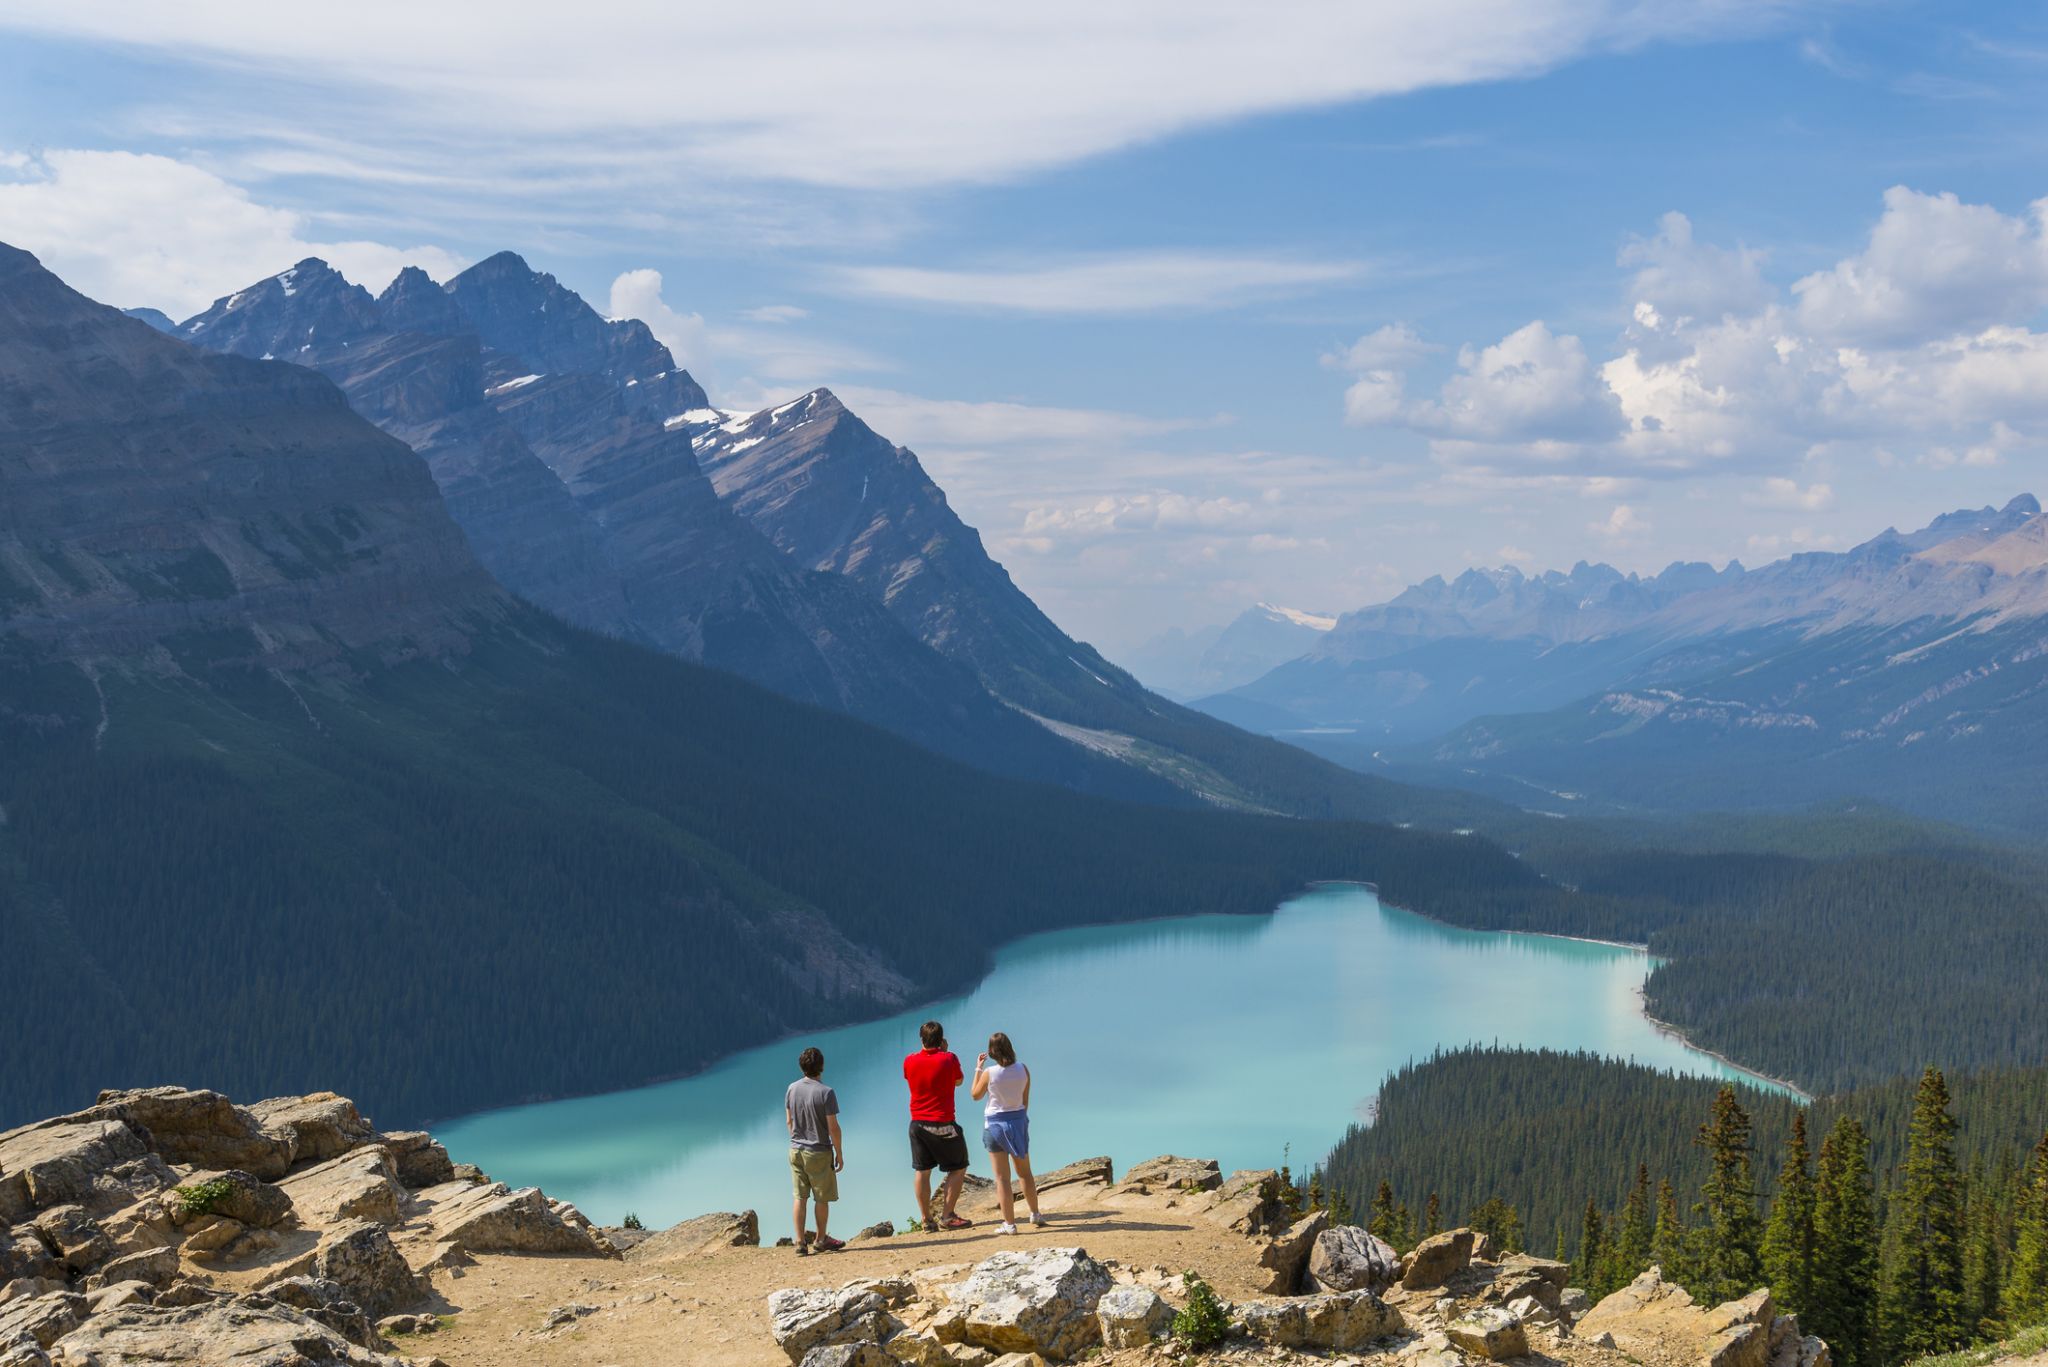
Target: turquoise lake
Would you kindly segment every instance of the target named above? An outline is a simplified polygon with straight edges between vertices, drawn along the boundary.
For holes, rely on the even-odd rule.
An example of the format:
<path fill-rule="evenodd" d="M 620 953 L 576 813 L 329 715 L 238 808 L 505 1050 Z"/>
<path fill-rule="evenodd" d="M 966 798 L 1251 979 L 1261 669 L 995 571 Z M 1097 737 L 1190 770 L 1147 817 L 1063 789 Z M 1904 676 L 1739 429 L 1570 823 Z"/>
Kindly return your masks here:
<path fill-rule="evenodd" d="M 652 1229 L 711 1210 L 757 1209 L 765 1240 L 786 1233 L 790 1195 L 782 1096 L 802 1045 L 817 1044 L 840 1100 L 848 1160 L 832 1228 L 841 1234 L 912 1209 L 902 1057 L 917 1046 L 918 1023 L 937 1016 L 968 1070 L 991 1030 L 1006 1031 L 1033 1072 L 1032 1157 L 1040 1170 L 1104 1153 L 1121 1169 L 1163 1151 L 1219 1159 L 1225 1169 L 1310 1164 L 1367 1111 L 1382 1079 L 1408 1061 L 1471 1042 L 1587 1050 L 1692 1074 L 1746 1076 L 1658 1030 L 1642 1015 L 1637 994 L 1651 961 L 1640 949 L 1538 936 L 1461 930 L 1382 905 L 1366 887 L 1323 884 L 1263 916 L 1198 916 L 1040 934 L 999 949 L 990 974 L 970 993 L 867 1024 L 828 1030 L 733 1055 L 702 1074 L 645 1088 L 490 1112 L 436 1127 L 454 1156 L 514 1185 L 537 1185 L 605 1224 L 635 1213 Z M 977 1174 L 990 1174 L 978 1141 L 980 1107 L 958 1094 Z"/>

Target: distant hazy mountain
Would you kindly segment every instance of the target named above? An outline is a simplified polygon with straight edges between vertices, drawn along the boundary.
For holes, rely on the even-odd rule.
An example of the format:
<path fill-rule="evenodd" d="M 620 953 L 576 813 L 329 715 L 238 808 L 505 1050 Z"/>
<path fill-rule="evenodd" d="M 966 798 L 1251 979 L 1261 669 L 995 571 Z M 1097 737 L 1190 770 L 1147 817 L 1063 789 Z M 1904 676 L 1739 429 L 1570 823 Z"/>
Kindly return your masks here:
<path fill-rule="evenodd" d="M 1509 569 L 1417 584 L 1391 602 L 1345 616 L 1312 651 L 1233 693 L 1242 720 L 1257 722 L 1255 706 L 1341 734 L 1307 742 L 1369 770 L 1449 778 L 1493 791 L 1543 791 L 1551 808 L 1583 799 L 1670 809 L 1793 805 L 1853 795 L 1985 826 L 2016 827 L 2048 813 L 2048 775 L 2034 759 L 2048 730 L 2048 523 L 2030 494 L 2002 507 L 1950 512 L 1912 533 L 1890 529 L 1847 552 L 1799 554 L 1754 570 L 1678 565 L 1647 579 L 1595 564 L 1529 578 Z"/>
<path fill-rule="evenodd" d="M 143 321 L 159 331 L 168 333 L 174 331 L 176 326 L 175 321 L 159 310 L 147 307 L 138 307 L 121 310 L 126 316 Z"/>
<path fill-rule="evenodd" d="M 1131 670 L 1154 687 L 1179 698 L 1200 698 L 1251 682 L 1277 666 L 1309 651 L 1338 621 L 1334 615 L 1289 608 L 1261 602 L 1222 626 L 1187 631 L 1171 630 L 1156 637 L 1130 654 Z"/>

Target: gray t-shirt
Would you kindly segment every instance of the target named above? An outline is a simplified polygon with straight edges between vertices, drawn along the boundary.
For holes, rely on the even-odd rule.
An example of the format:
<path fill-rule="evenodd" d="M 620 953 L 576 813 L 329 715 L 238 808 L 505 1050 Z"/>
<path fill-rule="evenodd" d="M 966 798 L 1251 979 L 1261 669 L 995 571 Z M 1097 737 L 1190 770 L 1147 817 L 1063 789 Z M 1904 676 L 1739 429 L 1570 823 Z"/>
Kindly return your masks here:
<path fill-rule="evenodd" d="M 830 1151 L 831 1145 L 826 1118 L 840 1113 L 834 1090 L 821 1081 L 804 1076 L 790 1085 L 786 1093 L 786 1106 L 792 1121 L 791 1136 L 792 1147 L 817 1151 Z"/>

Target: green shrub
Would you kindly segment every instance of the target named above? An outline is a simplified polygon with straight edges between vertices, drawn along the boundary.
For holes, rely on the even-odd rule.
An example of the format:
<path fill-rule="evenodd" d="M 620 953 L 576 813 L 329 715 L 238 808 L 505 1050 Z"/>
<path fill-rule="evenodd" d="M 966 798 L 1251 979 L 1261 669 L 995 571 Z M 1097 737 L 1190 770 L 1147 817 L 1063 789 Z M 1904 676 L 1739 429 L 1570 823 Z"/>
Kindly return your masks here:
<path fill-rule="evenodd" d="M 637 1214 L 629 1212 L 623 1217 L 622 1228 L 634 1231 L 642 1231 L 645 1227 Z"/>
<path fill-rule="evenodd" d="M 1227 1334 L 1230 1322 L 1228 1311 L 1211 1287 L 1196 1273 L 1189 1271 L 1182 1276 L 1187 1298 L 1185 1307 L 1174 1316 L 1170 1331 L 1176 1340 L 1193 1348 L 1204 1349 L 1221 1342 Z"/>
<path fill-rule="evenodd" d="M 235 1184 L 224 1176 L 197 1184 L 175 1188 L 172 1194 L 180 1213 L 188 1217 L 215 1213 L 235 1191 Z"/>

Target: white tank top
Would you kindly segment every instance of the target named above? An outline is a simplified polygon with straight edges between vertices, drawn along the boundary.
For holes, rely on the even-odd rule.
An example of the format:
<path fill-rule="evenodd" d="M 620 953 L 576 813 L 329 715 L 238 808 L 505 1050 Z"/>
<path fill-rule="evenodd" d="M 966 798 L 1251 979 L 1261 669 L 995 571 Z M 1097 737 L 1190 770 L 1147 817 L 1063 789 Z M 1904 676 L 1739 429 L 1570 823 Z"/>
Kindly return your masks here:
<path fill-rule="evenodd" d="M 985 1067 L 988 1087 L 986 1113 L 990 1115 L 1025 1110 L 1025 1093 L 1029 1078 L 1028 1069 L 1021 1062 L 1005 1066 L 992 1061 Z"/>

